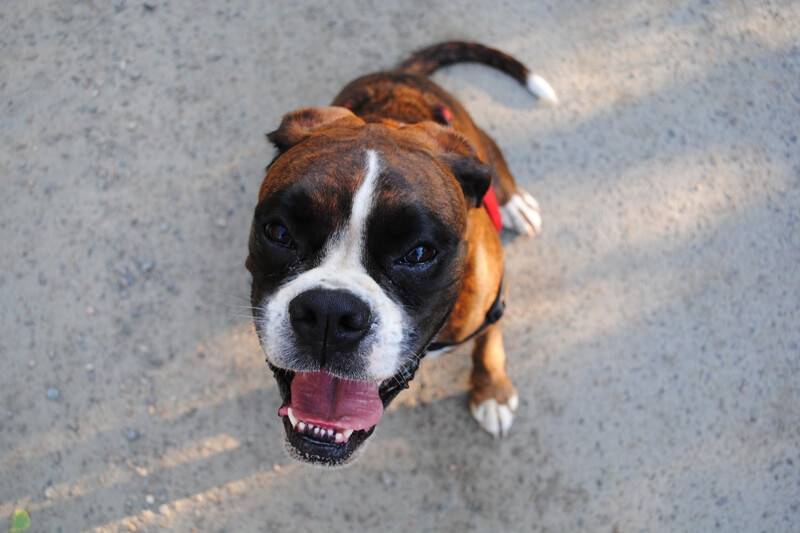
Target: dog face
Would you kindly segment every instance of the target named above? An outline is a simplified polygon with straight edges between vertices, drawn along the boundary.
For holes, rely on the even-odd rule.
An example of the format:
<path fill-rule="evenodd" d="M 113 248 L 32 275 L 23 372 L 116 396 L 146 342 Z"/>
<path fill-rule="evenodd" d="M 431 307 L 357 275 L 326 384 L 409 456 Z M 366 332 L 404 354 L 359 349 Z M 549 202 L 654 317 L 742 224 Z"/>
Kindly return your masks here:
<path fill-rule="evenodd" d="M 279 413 L 283 418 L 288 451 L 298 459 L 317 464 L 340 465 L 349 461 L 375 428 L 385 408 L 412 377 L 427 346 L 446 321 L 460 291 L 465 262 L 468 209 L 479 205 L 492 177 L 488 167 L 478 162 L 468 142 L 454 131 L 429 122 L 408 126 L 391 121 L 369 125 L 344 108 L 305 109 L 288 115 L 269 137 L 279 150 L 261 186 L 250 237 L 247 267 L 253 277 L 251 297 L 259 340 L 277 380 L 283 400 Z"/>

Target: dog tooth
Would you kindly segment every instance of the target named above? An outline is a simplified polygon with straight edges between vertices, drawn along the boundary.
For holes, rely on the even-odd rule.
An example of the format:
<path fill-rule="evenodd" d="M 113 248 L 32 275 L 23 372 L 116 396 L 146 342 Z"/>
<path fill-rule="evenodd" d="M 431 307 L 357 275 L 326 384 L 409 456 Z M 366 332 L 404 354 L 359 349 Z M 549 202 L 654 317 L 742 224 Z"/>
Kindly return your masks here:
<path fill-rule="evenodd" d="M 345 442 L 345 438 L 343 434 L 341 432 L 337 432 L 335 433 L 334 442 L 337 443 L 341 443 Z"/>
<path fill-rule="evenodd" d="M 295 418 L 291 407 L 289 407 L 287 411 L 288 417 L 292 426 L 292 427 L 296 427 L 298 424 L 298 419 Z"/>
<path fill-rule="evenodd" d="M 327 436 L 329 437 L 333 437 L 335 432 L 334 431 L 333 429 L 328 429 L 327 432 Z"/>
<path fill-rule="evenodd" d="M 349 429 L 347 429 L 342 432 L 344 437 L 345 441 L 349 440 L 350 437 L 354 431 L 355 430 Z"/>
<path fill-rule="evenodd" d="M 295 429 L 299 432 L 301 433 L 305 431 L 306 425 L 304 422 L 300 421 L 299 421 L 296 426 Z"/>

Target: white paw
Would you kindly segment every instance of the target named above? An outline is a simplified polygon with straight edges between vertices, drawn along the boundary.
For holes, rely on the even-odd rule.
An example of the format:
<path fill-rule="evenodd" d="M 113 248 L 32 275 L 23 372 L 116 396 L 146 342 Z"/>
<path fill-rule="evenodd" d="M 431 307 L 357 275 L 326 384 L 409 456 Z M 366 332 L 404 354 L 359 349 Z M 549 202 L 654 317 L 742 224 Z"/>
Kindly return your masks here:
<path fill-rule="evenodd" d="M 506 204 L 500 207 L 503 221 L 503 227 L 521 234 L 532 236 L 541 232 L 542 221 L 541 210 L 537 201 L 532 195 L 519 188 Z"/>
<path fill-rule="evenodd" d="M 470 409 L 473 416 L 480 426 L 496 438 L 500 436 L 506 436 L 512 424 L 515 412 L 518 406 L 518 397 L 516 394 L 510 398 L 506 404 L 502 404 L 493 399 L 486 400 L 477 406 L 470 402 Z"/>

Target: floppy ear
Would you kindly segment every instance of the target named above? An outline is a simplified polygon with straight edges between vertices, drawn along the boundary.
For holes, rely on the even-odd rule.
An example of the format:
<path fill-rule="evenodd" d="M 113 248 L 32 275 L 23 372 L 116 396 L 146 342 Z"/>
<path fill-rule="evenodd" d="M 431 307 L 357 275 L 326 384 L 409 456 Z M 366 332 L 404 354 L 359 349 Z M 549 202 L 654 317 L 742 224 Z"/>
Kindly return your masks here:
<path fill-rule="evenodd" d="M 491 184 L 492 176 L 492 169 L 487 165 L 480 162 L 477 158 L 452 154 L 446 154 L 439 157 L 449 167 L 460 184 L 470 207 L 481 207 L 484 196 Z"/>
<path fill-rule="evenodd" d="M 298 110 L 285 115 L 278 129 L 266 135 L 268 140 L 274 144 L 278 150 L 282 153 L 309 137 L 314 131 L 338 120 L 348 119 L 357 124 L 363 122 L 350 111 L 342 107 L 328 107 L 324 108 L 307 108 Z"/>
<path fill-rule="evenodd" d="M 424 122 L 410 127 L 421 131 L 426 135 L 433 150 L 438 156 L 439 160 L 449 167 L 455 177 L 459 182 L 470 207 L 480 207 L 492 180 L 492 168 L 480 161 L 474 148 L 468 138 L 449 127 L 445 127 L 433 122 Z"/>

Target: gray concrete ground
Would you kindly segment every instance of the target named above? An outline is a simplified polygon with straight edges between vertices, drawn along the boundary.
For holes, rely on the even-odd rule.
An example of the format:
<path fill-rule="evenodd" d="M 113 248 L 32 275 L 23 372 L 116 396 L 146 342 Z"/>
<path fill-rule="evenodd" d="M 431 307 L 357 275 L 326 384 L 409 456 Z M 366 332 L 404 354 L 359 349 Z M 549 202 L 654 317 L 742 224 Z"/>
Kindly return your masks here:
<path fill-rule="evenodd" d="M 800 511 L 800 3 L 788 1 L 675 1 L 343 2 L 16 1 L 0 5 L 0 360 L 0 528 L 8 528 L 14 508 L 28 509 L 35 531 L 401 531 L 799 531 Z M 326 104 L 352 77 L 395 65 L 414 49 L 453 37 L 481 41 L 517 55 L 552 83 L 563 103 L 544 108 L 502 74 L 477 66 L 450 67 L 434 78 L 458 96 L 501 146 L 520 184 L 535 193 L 544 209 L 544 234 L 534 239 L 506 239 L 510 306 L 505 322 L 509 367 L 522 399 L 518 419 L 508 439 L 497 441 L 478 431 L 467 410 L 468 348 L 425 362 L 412 388 L 395 402 L 358 465 L 332 474 L 291 463 L 282 448 L 277 392 L 249 325 L 246 242 L 256 191 L 272 152 L 263 137 L 289 109 Z"/>

